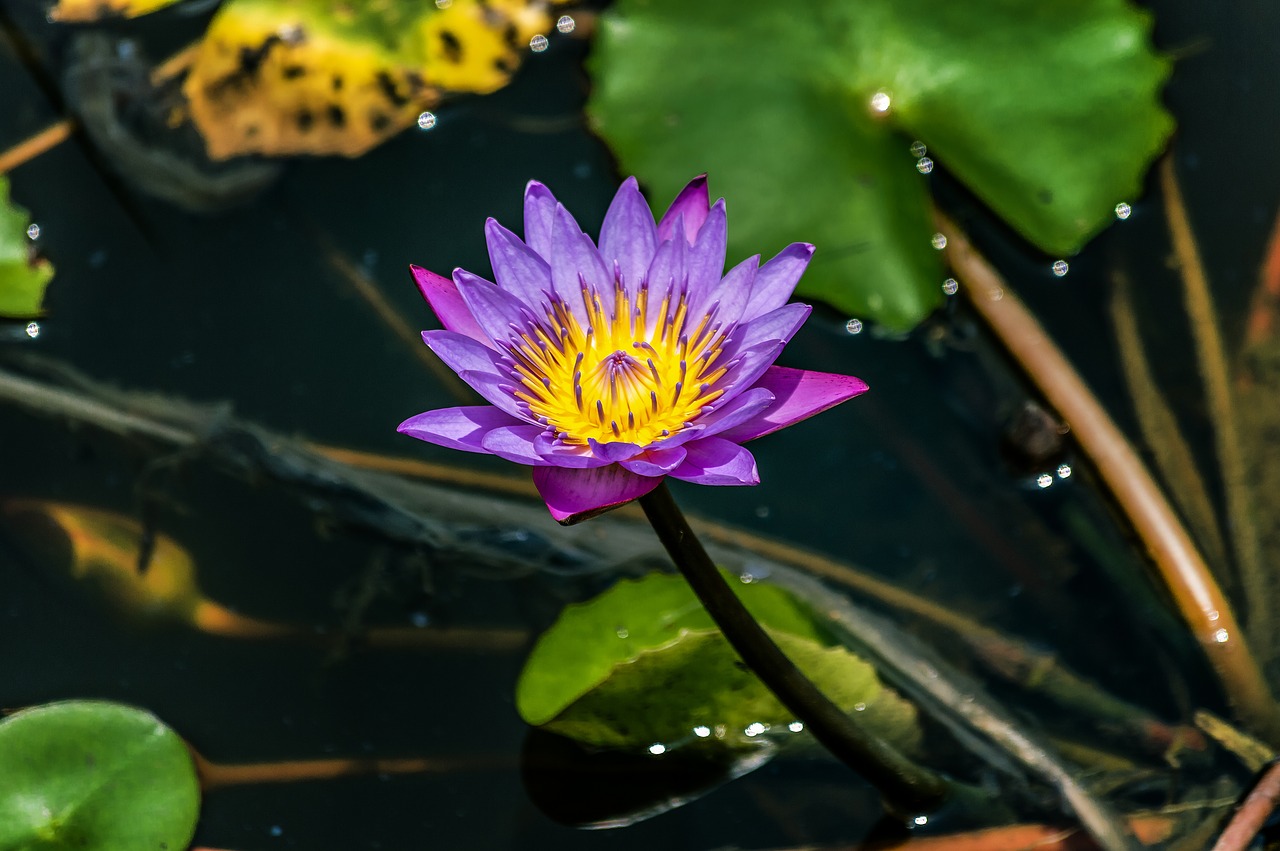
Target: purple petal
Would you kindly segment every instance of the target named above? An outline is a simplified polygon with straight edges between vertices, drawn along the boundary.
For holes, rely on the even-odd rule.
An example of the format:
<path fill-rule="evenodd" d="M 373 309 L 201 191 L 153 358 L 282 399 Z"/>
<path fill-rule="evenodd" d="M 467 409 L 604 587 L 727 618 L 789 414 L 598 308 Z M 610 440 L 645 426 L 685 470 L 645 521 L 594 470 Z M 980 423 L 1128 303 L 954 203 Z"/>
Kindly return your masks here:
<path fill-rule="evenodd" d="M 706 174 L 702 174 L 692 180 L 676 197 L 658 224 L 658 236 L 660 241 L 671 240 L 674 234 L 683 230 L 686 242 L 691 245 L 694 243 L 710 208 Z M 683 214 L 683 228 L 676 228 L 677 220 Z"/>
<path fill-rule="evenodd" d="M 724 388 L 731 396 L 753 385 L 768 366 L 772 365 L 785 345 L 808 317 L 812 309 L 807 304 L 789 304 L 747 323 L 739 325 L 725 348 L 722 361 L 728 368 L 726 373 L 713 384 L 717 388 Z"/>
<path fill-rule="evenodd" d="M 791 296 L 799 280 L 809 263 L 814 251 L 814 246 L 804 243 L 793 243 L 762 266 L 757 274 L 747 307 L 743 313 L 743 320 L 750 320 L 783 306 Z"/>
<path fill-rule="evenodd" d="M 498 427 L 489 431 L 482 439 L 482 447 L 490 453 L 509 461 L 529 465 L 538 465 L 548 463 L 534 450 L 534 440 L 546 430 L 541 426 L 518 424 Z"/>
<path fill-rule="evenodd" d="M 757 273 L 759 255 L 754 255 L 731 269 L 720 283 L 703 294 L 700 303 L 690 309 L 691 316 L 709 315 L 712 321 L 724 329 L 729 329 L 738 322 L 750 298 L 754 277 Z"/>
<path fill-rule="evenodd" d="M 470 309 L 475 320 L 494 343 L 509 344 L 519 337 L 532 318 L 529 307 L 516 296 L 502 289 L 496 285 L 462 269 L 454 271 L 455 282 L 459 291 Z"/>
<path fill-rule="evenodd" d="M 619 462 L 633 457 L 641 452 L 642 447 L 633 443 L 619 441 L 602 443 L 592 438 L 588 438 L 588 444 L 594 456 L 610 463 Z"/>
<path fill-rule="evenodd" d="M 562 205 L 556 205 L 552 239 L 554 247 L 548 259 L 551 267 L 553 289 L 584 325 L 588 324 L 583 301 L 582 284 L 592 287 L 599 293 L 606 315 L 613 310 L 614 292 L 612 275 L 606 268 L 597 249 L 588 236 L 582 232 L 574 219 Z"/>
<path fill-rule="evenodd" d="M 741 443 L 766 435 L 835 406 L 866 391 L 868 387 L 866 383 L 856 377 L 774 366 L 770 366 L 756 383 L 755 389 L 768 389 L 776 398 L 776 402 L 762 414 L 721 433 L 721 437 Z"/>
<path fill-rule="evenodd" d="M 732 441 L 718 437 L 708 437 L 685 445 L 687 457 L 684 463 L 671 474 L 675 478 L 694 483 L 710 485 L 752 485 L 760 483 L 755 460 L 749 451 Z"/>
<path fill-rule="evenodd" d="M 600 468 L 581 470 L 549 466 L 533 467 L 533 481 L 554 519 L 564 525 L 570 525 L 646 495 L 661 483 L 662 478 L 637 475 L 615 464 Z"/>
<path fill-rule="evenodd" d="M 534 450 L 551 465 L 578 469 L 604 466 L 611 462 L 595 456 L 587 446 L 562 442 L 544 432 L 534 442 Z"/>
<path fill-rule="evenodd" d="M 640 192 L 635 177 L 630 177 L 620 187 L 604 219 L 600 234 L 599 252 L 608 268 L 616 261 L 623 280 L 634 292 L 652 263 L 657 243 L 657 231 L 650 208 Z"/>
<path fill-rule="evenodd" d="M 526 245 L 512 232 L 491 218 L 486 221 L 485 233 L 490 257 L 497 285 L 518 298 L 532 308 L 538 308 L 549 300 L 552 289 L 550 268 L 544 259 Z"/>
<path fill-rule="evenodd" d="M 652 333 L 662 315 L 662 301 L 674 292 L 682 292 L 687 278 L 686 266 L 689 244 L 682 240 L 668 240 L 660 244 L 656 252 L 653 262 L 645 276 L 647 294 L 647 322 L 646 333 Z"/>
<path fill-rule="evenodd" d="M 713 291 L 720 282 L 724 272 L 727 236 L 727 222 L 724 199 L 719 199 L 709 213 L 698 234 L 688 258 L 688 279 L 691 292 Z"/>
<path fill-rule="evenodd" d="M 396 429 L 401 433 L 435 444 L 449 448 L 478 453 L 488 452 L 482 444 L 485 435 L 493 430 L 513 426 L 532 427 L 524 426 L 507 414 L 491 406 L 465 406 L 428 411 L 405 420 Z"/>
<path fill-rule="evenodd" d="M 743 350 L 753 348 L 765 342 L 788 342 L 811 313 L 812 308 L 808 305 L 793 302 L 749 321 L 740 323 L 734 336 L 736 349 Z"/>
<path fill-rule="evenodd" d="M 551 256 L 554 215 L 557 205 L 557 201 L 548 188 L 538 181 L 530 181 L 526 188 L 524 200 L 524 232 L 526 244 L 544 259 Z"/>
<path fill-rule="evenodd" d="M 686 450 L 682 447 L 648 449 L 633 458 L 619 462 L 623 468 L 639 475 L 653 477 L 658 477 L 668 474 L 683 463 L 687 455 Z"/>
<path fill-rule="evenodd" d="M 703 436 L 710 436 L 724 433 L 759 416 L 775 404 L 775 394 L 768 389 L 758 386 L 746 390 L 724 403 L 708 414 L 698 417 L 697 424 L 704 426 Z"/>
<path fill-rule="evenodd" d="M 410 268 L 419 290 L 441 322 L 445 329 L 462 334 L 487 345 L 490 338 L 476 322 L 453 281 L 420 267 L 411 264 Z"/>
<path fill-rule="evenodd" d="M 532 421 L 513 394 L 515 381 L 495 350 L 471 338 L 451 331 L 426 331 L 421 335 L 429 348 L 466 383 L 474 389 L 486 400 L 512 416 L 525 422 Z"/>

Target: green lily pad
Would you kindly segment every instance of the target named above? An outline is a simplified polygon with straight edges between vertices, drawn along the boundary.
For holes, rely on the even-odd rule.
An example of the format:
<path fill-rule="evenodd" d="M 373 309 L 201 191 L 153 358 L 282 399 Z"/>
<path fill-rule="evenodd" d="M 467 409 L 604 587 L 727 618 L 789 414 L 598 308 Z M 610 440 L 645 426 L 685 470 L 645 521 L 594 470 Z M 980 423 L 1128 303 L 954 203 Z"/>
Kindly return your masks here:
<path fill-rule="evenodd" d="M 637 174 L 659 198 L 671 196 L 696 170 L 710 171 L 714 188 L 732 202 L 729 258 L 775 251 L 790 241 L 813 241 L 819 250 L 798 291 L 897 331 L 911 328 L 942 300 L 940 262 L 933 247 L 927 183 L 910 148 L 915 140 L 1030 241 L 1050 254 L 1071 254 L 1113 219 L 1115 204 L 1138 197 L 1143 175 L 1174 126 L 1157 97 L 1171 65 L 1149 46 L 1150 16 L 1122 0 L 1029 4 L 1012 0 L 978 0 L 962 4 L 931 0 L 828 1 L 797 6 L 760 0 L 619 0 L 604 17 L 590 68 L 596 84 L 588 112 L 626 170 Z M 673 68 L 678 77 L 653 71 Z"/>
<path fill-rule="evenodd" d="M 0 851 L 82 851 L 86 849 L 118 849 L 122 851 L 181 851 L 189 846 L 199 812 L 199 787 L 192 759 L 182 739 L 148 712 L 123 705 L 94 701 L 67 701 L 21 711 L 0 722 Z"/>
<path fill-rule="evenodd" d="M 622 582 L 591 601 L 569 607 L 537 643 L 516 685 L 516 706 L 522 718 L 529 723 L 594 746 L 636 749 L 660 744 L 667 750 L 695 742 L 732 749 L 755 747 L 762 741 L 790 736 L 794 716 L 744 667 L 681 576 L 654 574 L 639 580 Z M 811 610 L 780 587 L 756 583 L 744 584 L 732 578 L 736 593 L 782 649 L 836 704 L 863 719 L 870 729 L 908 749 L 919 737 L 914 707 L 882 684 L 871 665 L 834 643 L 829 632 Z"/>
<path fill-rule="evenodd" d="M 45 290 L 55 271 L 48 261 L 35 257 L 27 231 L 32 222 L 26 211 L 10 202 L 8 178 L 0 173 L 0 317 L 24 319 L 39 317 Z"/>

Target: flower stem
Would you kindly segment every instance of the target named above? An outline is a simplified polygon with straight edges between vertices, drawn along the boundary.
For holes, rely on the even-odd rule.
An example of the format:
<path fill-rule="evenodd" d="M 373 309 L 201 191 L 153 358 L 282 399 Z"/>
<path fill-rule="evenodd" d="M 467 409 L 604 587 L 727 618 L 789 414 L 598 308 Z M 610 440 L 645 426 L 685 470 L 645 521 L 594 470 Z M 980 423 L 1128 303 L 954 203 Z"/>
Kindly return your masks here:
<path fill-rule="evenodd" d="M 664 482 L 639 501 L 658 537 L 714 621 L 742 660 L 828 750 L 878 788 L 890 809 L 903 813 L 918 813 L 936 808 L 948 794 L 948 784 L 939 776 L 907 759 L 888 743 L 856 725 L 849 716 L 834 704 L 789 660 L 734 594 L 692 531 Z"/>

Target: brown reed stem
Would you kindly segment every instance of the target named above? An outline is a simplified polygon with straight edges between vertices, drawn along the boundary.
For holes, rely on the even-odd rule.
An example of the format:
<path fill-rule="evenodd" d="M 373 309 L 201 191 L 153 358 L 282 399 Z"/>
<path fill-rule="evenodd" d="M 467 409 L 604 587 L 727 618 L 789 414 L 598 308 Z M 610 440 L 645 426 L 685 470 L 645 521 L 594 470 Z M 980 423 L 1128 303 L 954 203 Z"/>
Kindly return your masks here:
<path fill-rule="evenodd" d="M 0 153 L 0 175 L 9 172 L 37 157 L 68 139 L 74 131 L 76 126 L 74 120 L 67 118 L 55 122 L 37 133 Z"/>
<path fill-rule="evenodd" d="M 1280 801 L 1280 762 L 1274 762 L 1266 771 L 1242 803 L 1213 847 L 1212 851 L 1244 851 L 1251 843 Z"/>

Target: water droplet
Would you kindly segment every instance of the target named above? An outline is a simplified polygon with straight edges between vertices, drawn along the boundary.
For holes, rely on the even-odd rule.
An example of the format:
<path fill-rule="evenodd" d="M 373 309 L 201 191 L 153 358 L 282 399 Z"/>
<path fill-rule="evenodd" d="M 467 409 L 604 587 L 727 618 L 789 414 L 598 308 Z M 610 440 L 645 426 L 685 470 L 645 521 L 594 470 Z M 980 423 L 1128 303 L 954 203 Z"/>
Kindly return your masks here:
<path fill-rule="evenodd" d="M 1229 632 L 1224 628 L 1220 628 L 1214 632 L 1213 636 L 1215 641 L 1219 643 L 1226 643 L 1229 639 Z"/>
<path fill-rule="evenodd" d="M 695 727 L 694 727 L 692 731 L 694 735 L 700 738 L 708 738 L 711 734 L 711 730 L 706 726 L 700 725 Z"/>
<path fill-rule="evenodd" d="M 793 721 L 788 724 L 788 729 L 790 732 L 797 733 L 803 731 L 804 727 L 803 723 L 799 721 Z"/>
<path fill-rule="evenodd" d="M 942 287 L 945 294 L 950 295 L 954 295 L 958 290 L 958 282 L 953 278 L 948 278 L 943 282 Z"/>
<path fill-rule="evenodd" d="M 568 15 L 564 15 L 559 18 L 556 23 L 556 28 L 560 33 L 565 34 L 573 32 L 576 26 L 574 19 Z"/>
<path fill-rule="evenodd" d="M 1121 220 L 1125 220 L 1129 218 L 1132 212 L 1130 204 L 1123 202 L 1119 202 L 1115 208 L 1115 216 Z"/>
<path fill-rule="evenodd" d="M 916 170 L 922 174 L 930 174 L 934 168 L 934 161 L 928 157 L 921 157 L 916 164 Z"/>
<path fill-rule="evenodd" d="M 667 749 L 665 745 L 661 743 L 654 743 L 649 746 L 648 751 L 654 755 L 660 755 L 666 752 Z"/>
<path fill-rule="evenodd" d="M 615 633 L 619 639 L 625 639 L 629 638 L 629 631 L 626 627 L 622 626 L 618 626 L 615 631 Z"/>
<path fill-rule="evenodd" d="M 994 287 L 988 290 L 988 296 L 991 301 L 1000 301 L 1003 297 L 1003 292 L 1002 288 Z"/>
<path fill-rule="evenodd" d="M 935 233 L 931 239 L 931 244 L 935 250 L 941 250 L 945 248 L 947 244 L 947 239 L 945 235 L 941 233 Z"/>
<path fill-rule="evenodd" d="M 1047 473 L 1043 473 L 1038 476 L 1035 483 L 1042 489 L 1050 487 L 1053 482 L 1053 477 Z"/>
<path fill-rule="evenodd" d="M 26 233 L 29 239 L 34 241 L 39 238 L 41 231 L 40 225 L 33 223 L 27 228 Z"/>
<path fill-rule="evenodd" d="M 437 117 L 431 111 L 425 111 L 418 116 L 417 123 L 420 129 L 425 130 L 429 130 L 435 127 L 437 123 Z"/>
<path fill-rule="evenodd" d="M 910 152 L 912 156 L 918 159 L 924 157 L 927 152 L 927 146 L 922 142 L 918 140 L 912 143 L 910 147 Z"/>
<path fill-rule="evenodd" d="M 1072 469 L 1069 464 L 1064 463 L 1059 465 L 1056 471 L 1059 478 L 1064 479 L 1069 478 L 1072 474 Z"/>
<path fill-rule="evenodd" d="M 748 572 L 744 572 L 739 575 L 739 579 L 742 584 L 750 584 L 754 582 L 756 577 L 752 573 Z"/>
<path fill-rule="evenodd" d="M 1069 272 L 1069 264 L 1064 260 L 1056 260 L 1052 265 L 1051 270 L 1054 275 L 1058 277 L 1063 277 Z"/>
<path fill-rule="evenodd" d="M 452 4 L 452 0 L 435 0 L 435 5 L 440 9 L 445 9 L 449 8 Z"/>
<path fill-rule="evenodd" d="M 861 712 L 866 710 L 866 704 L 863 702 L 854 703 L 853 710 L 857 712 Z"/>
<path fill-rule="evenodd" d="M 532 37 L 530 41 L 530 47 L 533 52 L 538 53 L 544 52 L 549 47 L 549 40 L 545 35 L 539 34 Z"/>
<path fill-rule="evenodd" d="M 849 334 L 854 335 L 859 334 L 863 328 L 863 324 L 861 320 L 854 318 L 846 322 L 846 330 Z"/>
<path fill-rule="evenodd" d="M 1215 622 L 1219 619 L 1220 615 L 1219 610 L 1210 610 L 1205 614 L 1210 622 Z"/>
<path fill-rule="evenodd" d="M 28 337 L 33 339 L 38 337 L 41 331 L 40 325 L 37 322 L 33 321 L 27 324 L 25 331 Z"/>
<path fill-rule="evenodd" d="M 753 722 L 747 726 L 744 731 L 748 737 L 755 737 L 760 735 L 767 731 L 768 727 L 764 724 L 760 722 Z"/>
<path fill-rule="evenodd" d="M 928 819 L 927 815 L 919 815 L 913 818 L 913 823 L 917 826 L 923 826 L 927 824 L 929 819 Z"/>
<path fill-rule="evenodd" d="M 870 104 L 872 109 L 877 112 L 883 113 L 889 110 L 891 103 L 891 98 L 885 91 L 878 91 L 871 97 Z"/>

